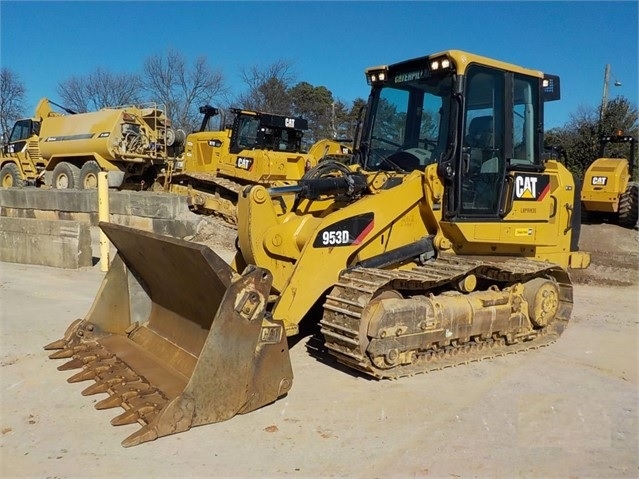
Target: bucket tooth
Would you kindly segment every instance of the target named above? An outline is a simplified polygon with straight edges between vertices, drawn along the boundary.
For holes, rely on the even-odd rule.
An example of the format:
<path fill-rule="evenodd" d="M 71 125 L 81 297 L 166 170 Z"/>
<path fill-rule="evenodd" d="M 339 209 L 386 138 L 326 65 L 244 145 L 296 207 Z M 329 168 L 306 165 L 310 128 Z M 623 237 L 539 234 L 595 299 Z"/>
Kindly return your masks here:
<path fill-rule="evenodd" d="M 101 381 L 93 384 L 88 387 L 81 392 L 82 396 L 87 396 L 101 393 L 105 393 L 109 391 L 109 386 L 108 382 Z"/>
<path fill-rule="evenodd" d="M 84 353 L 86 354 L 83 354 L 75 355 L 82 360 L 84 364 L 89 364 L 94 362 L 99 359 L 99 356 L 94 353 Z"/>
<path fill-rule="evenodd" d="M 99 410 L 108 409 L 118 407 L 122 405 L 123 401 L 122 397 L 118 395 L 113 395 L 96 403 L 94 407 Z"/>
<path fill-rule="evenodd" d="M 89 387 L 82 392 L 83 395 L 90 395 L 98 393 L 107 392 L 112 391 L 119 386 L 127 383 L 127 379 L 121 375 L 116 375 L 108 377 L 103 377 L 99 379 L 96 379 L 96 384 Z M 115 394 L 118 395 L 117 391 Z"/>
<path fill-rule="evenodd" d="M 120 385 L 117 385 L 112 388 L 115 393 L 119 395 L 123 398 L 127 400 L 131 398 L 140 397 L 157 392 L 157 389 L 144 382 L 139 381 L 135 382 L 124 383 Z"/>
<path fill-rule="evenodd" d="M 64 359 L 72 357 L 80 357 L 87 356 L 94 353 L 88 352 L 95 348 L 91 345 L 87 345 L 83 344 L 77 345 L 72 345 L 69 343 L 67 343 L 67 347 L 65 347 L 49 355 L 49 359 Z"/>
<path fill-rule="evenodd" d="M 97 362 L 90 365 L 90 369 L 95 370 L 96 375 L 101 377 L 103 376 L 105 377 L 109 375 L 118 371 L 118 369 L 113 367 L 115 365 Z"/>
<path fill-rule="evenodd" d="M 111 368 L 105 370 L 97 369 L 97 376 L 101 382 L 105 382 L 112 386 L 134 382 L 134 383 L 139 381 L 139 377 L 125 365 Z"/>
<path fill-rule="evenodd" d="M 63 359 L 70 358 L 74 356 L 74 353 L 73 349 L 69 348 L 64 348 L 66 349 L 60 349 L 57 351 L 49 355 L 50 360 L 51 359 Z"/>
<path fill-rule="evenodd" d="M 60 339 L 50 343 L 45 346 L 44 347 L 45 350 L 55 350 L 64 349 L 67 347 L 68 341 L 65 339 Z"/>
<path fill-rule="evenodd" d="M 109 361 L 113 362 L 114 355 L 107 352 L 102 349 L 92 348 L 93 349 L 77 354 L 78 358 L 79 357 L 83 360 L 85 364 L 93 363 L 97 361 L 101 363 L 104 362 Z"/>
<path fill-rule="evenodd" d="M 124 447 L 130 447 L 138 445 L 147 442 L 152 441 L 158 438 L 158 434 L 156 430 L 150 425 L 146 425 L 137 431 L 133 433 L 120 443 Z"/>
<path fill-rule="evenodd" d="M 65 371 L 69 370 L 82 368 L 84 366 L 84 362 L 79 358 L 75 358 L 57 367 L 57 370 L 61 371 Z"/>
<path fill-rule="evenodd" d="M 131 408 L 133 410 L 138 411 L 140 416 L 144 418 L 145 414 L 158 409 L 162 409 L 167 402 L 165 398 L 158 393 L 153 393 L 147 395 L 134 397 L 127 399 L 127 403 Z"/>
<path fill-rule="evenodd" d="M 138 422 L 140 417 L 137 411 L 133 410 L 128 410 L 123 413 L 117 416 L 110 421 L 113 426 L 132 424 Z"/>
<path fill-rule="evenodd" d="M 157 414 L 158 408 L 157 404 L 147 404 L 137 409 L 138 414 L 145 422 L 149 423 L 153 417 Z"/>
<path fill-rule="evenodd" d="M 74 375 L 67 379 L 67 382 L 72 383 L 80 382 L 88 380 L 93 379 L 96 377 L 96 372 L 90 369 L 86 369 Z"/>

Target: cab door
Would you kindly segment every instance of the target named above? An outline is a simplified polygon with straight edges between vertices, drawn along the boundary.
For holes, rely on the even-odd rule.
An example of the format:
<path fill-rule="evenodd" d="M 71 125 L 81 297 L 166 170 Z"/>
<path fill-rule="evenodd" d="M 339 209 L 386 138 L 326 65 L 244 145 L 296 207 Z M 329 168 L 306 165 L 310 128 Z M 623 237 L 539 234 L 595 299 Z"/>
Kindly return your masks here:
<path fill-rule="evenodd" d="M 455 243 L 465 245 L 464 250 L 470 253 L 511 253 L 515 251 L 533 250 L 541 244 L 550 246 L 558 241 L 559 227 L 556 217 L 558 207 L 557 190 L 563 188 L 555 171 L 547 170 L 541 160 L 543 133 L 542 104 L 539 78 L 474 64 L 468 68 L 463 90 L 464 94 L 459 142 L 461 146 L 456 165 L 456 174 L 447 187 L 453 189 L 445 197 L 454 199 L 445 206 L 445 221 L 441 224 L 445 235 Z"/>
<path fill-rule="evenodd" d="M 40 123 L 30 119 L 22 119 L 24 120 L 19 120 L 15 123 L 9 138 L 4 153 L 13 154 L 22 152 L 25 148 L 30 137 L 34 135 L 39 135 Z"/>
<path fill-rule="evenodd" d="M 505 86 L 506 78 L 503 71 L 480 66 L 470 67 L 466 80 L 465 109 L 463 113 L 463 132 L 460 164 L 458 170 L 457 183 L 459 199 L 457 217 L 459 221 L 476 220 L 489 220 L 496 221 L 500 216 L 500 207 L 503 194 L 506 162 L 506 121 L 505 114 L 506 90 Z"/>

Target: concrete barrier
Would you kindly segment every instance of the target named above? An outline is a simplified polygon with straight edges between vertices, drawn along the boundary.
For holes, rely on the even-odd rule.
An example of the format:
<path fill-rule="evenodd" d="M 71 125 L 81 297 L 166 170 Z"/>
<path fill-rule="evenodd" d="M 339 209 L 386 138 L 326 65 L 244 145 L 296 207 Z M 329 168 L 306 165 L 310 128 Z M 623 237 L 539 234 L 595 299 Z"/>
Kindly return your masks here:
<path fill-rule="evenodd" d="M 18 263 L 35 264 L 70 269 L 92 266 L 92 254 L 90 228 L 89 224 L 76 221 L 60 220 L 40 220 L 24 218 L 16 218 L 0 217 L 0 261 Z"/>
<path fill-rule="evenodd" d="M 167 193 L 127 191 L 109 191 L 109 200 L 110 220 L 115 223 L 180 238 L 195 234 L 202 217 L 191 212 L 188 208 L 186 197 Z M 96 190 L 61 190 L 26 187 L 20 188 L 0 189 L 0 217 L 25 218 L 44 220 L 69 220 L 96 225 L 98 221 L 98 203 Z"/>
<path fill-rule="evenodd" d="M 92 248 L 91 231 L 98 224 L 98 207 L 97 190 L 61 190 L 27 187 L 19 188 L 0 189 L 0 261 L 24 263 L 70 268 L 75 268 L 92 265 L 93 249 L 99 256 L 99 248 Z M 185 197 L 166 193 L 127 191 L 109 191 L 110 222 L 178 238 L 195 235 L 202 218 L 189 210 Z"/>

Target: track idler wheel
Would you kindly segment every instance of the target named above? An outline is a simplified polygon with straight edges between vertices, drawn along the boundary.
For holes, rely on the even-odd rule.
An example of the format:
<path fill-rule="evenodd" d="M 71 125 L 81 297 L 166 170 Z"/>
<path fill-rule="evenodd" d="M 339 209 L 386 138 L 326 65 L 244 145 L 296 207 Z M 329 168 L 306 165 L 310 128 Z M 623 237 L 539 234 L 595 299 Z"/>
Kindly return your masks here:
<path fill-rule="evenodd" d="M 530 321 L 537 327 L 545 327 L 554 319 L 558 312 L 560 300 L 559 295 L 559 290 L 556 282 L 545 278 L 536 278 L 524 284 L 524 291 L 523 295 L 528 303 L 528 313 Z"/>

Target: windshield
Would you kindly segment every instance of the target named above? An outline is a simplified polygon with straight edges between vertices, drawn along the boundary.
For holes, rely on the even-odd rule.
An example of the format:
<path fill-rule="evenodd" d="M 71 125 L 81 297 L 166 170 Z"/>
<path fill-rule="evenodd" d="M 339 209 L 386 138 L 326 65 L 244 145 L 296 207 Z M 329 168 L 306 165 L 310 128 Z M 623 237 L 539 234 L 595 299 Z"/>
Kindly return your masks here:
<path fill-rule="evenodd" d="M 32 121 L 33 120 L 27 119 L 16 121 L 8 142 L 15 142 L 29 138 L 33 134 L 32 129 Z M 37 134 L 39 132 L 35 132 Z"/>
<path fill-rule="evenodd" d="M 450 102 L 452 83 L 452 75 L 413 79 L 386 84 L 372 93 L 368 132 L 369 138 L 365 165 L 367 170 L 381 170 L 410 171 L 423 168 L 429 164 L 437 162 L 446 148 L 450 109 Z M 390 78 L 403 78 L 411 77 L 398 72 L 391 72 Z"/>

